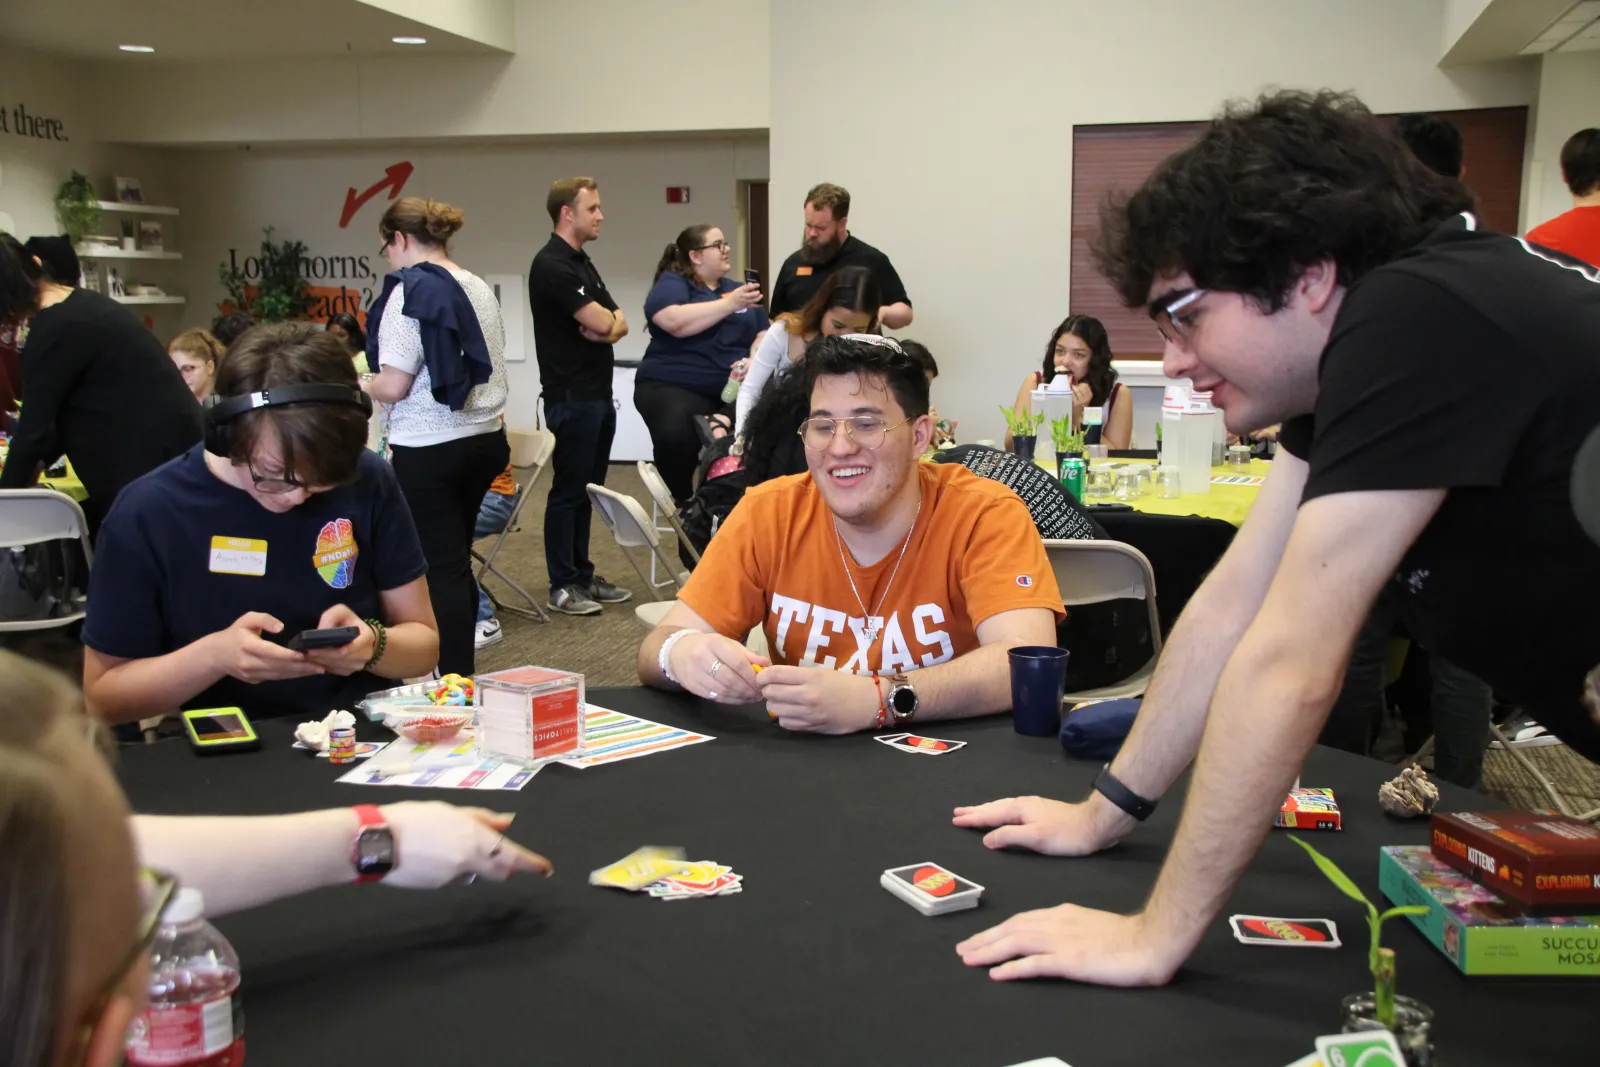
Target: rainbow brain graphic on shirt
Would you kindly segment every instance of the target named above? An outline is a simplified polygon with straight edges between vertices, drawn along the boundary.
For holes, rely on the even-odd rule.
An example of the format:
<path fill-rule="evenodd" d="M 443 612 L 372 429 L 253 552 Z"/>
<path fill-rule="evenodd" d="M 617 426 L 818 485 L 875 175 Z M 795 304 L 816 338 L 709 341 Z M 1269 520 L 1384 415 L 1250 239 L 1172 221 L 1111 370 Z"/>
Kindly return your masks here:
<path fill-rule="evenodd" d="M 341 589 L 349 587 L 353 580 L 358 553 L 352 525 L 349 520 L 341 518 L 325 524 L 319 532 L 314 557 L 314 564 L 322 578 L 331 587 Z"/>

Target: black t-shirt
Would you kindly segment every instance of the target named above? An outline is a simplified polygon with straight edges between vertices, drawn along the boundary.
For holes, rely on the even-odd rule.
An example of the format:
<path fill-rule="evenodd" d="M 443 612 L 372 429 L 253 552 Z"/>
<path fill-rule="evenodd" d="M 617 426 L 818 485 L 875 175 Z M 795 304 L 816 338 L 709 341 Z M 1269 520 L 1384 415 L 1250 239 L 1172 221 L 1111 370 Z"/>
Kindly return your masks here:
<path fill-rule="evenodd" d="M 229 626 L 247 611 L 267 612 L 283 623 L 285 636 L 316 626 L 323 611 L 344 602 L 361 618 L 382 618 L 378 593 L 399 588 L 427 573 L 412 517 L 388 463 L 364 450 L 356 483 L 313 496 L 284 514 L 269 512 L 244 491 L 222 481 L 207 468 L 202 445 L 129 485 L 107 518 L 91 570 L 90 605 L 81 636 L 84 644 L 106 655 L 131 659 L 164 655 Z M 187 708 L 238 706 L 254 717 L 293 714 L 319 718 L 332 708 L 350 708 L 369 692 L 399 684 L 364 671 L 347 677 L 325 675 L 251 685 L 227 676 L 186 703 Z"/>
<path fill-rule="evenodd" d="M 1576 451 L 1600 419 L 1600 272 L 1531 248 L 1517 239 L 1483 231 L 1465 214 L 1349 289 L 1323 353 L 1315 413 L 1285 423 L 1279 443 L 1311 465 L 1304 499 L 1353 491 L 1446 488 L 1447 499 L 1404 557 L 1392 585 L 1408 627 L 1421 644 L 1488 682 L 1591 758 L 1600 757 L 1600 734 L 1579 705 L 1584 676 L 1600 659 L 1600 549 L 1584 535 L 1570 506 L 1569 481 Z"/>
<path fill-rule="evenodd" d="M 611 398 L 614 361 L 612 344 L 587 340 L 573 314 L 592 301 L 613 312 L 618 307 L 606 288 L 589 256 L 580 249 L 575 249 L 555 233 L 533 258 L 529 272 L 529 294 L 542 392 L 550 399 L 594 400 Z"/>
<path fill-rule="evenodd" d="M 911 303 L 901 280 L 887 255 L 850 234 L 832 259 L 822 264 L 807 264 L 798 250 L 785 260 L 771 291 L 771 315 L 800 310 L 814 296 L 826 278 L 841 267 L 860 266 L 870 270 L 880 285 L 882 304 Z"/>
<path fill-rule="evenodd" d="M 122 488 L 200 441 L 201 410 L 163 346 L 129 310 L 100 293 L 80 289 L 35 316 L 21 356 L 23 409 L 0 483 L 0 489 L 31 485 L 36 465 L 52 463 L 65 452 L 90 496 L 83 508 L 92 528 L 97 528 Z"/>

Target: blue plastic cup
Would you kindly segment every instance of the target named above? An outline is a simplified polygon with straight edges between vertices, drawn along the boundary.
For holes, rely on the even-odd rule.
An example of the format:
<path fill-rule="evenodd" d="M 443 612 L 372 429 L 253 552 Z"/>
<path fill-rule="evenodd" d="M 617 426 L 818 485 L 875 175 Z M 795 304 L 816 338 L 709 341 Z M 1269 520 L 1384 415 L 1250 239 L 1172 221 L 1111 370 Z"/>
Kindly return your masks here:
<path fill-rule="evenodd" d="M 1031 736 L 1056 736 L 1059 732 L 1069 653 L 1065 649 L 1049 646 L 1021 646 L 1009 650 L 1013 721 L 1014 730 L 1020 734 Z"/>

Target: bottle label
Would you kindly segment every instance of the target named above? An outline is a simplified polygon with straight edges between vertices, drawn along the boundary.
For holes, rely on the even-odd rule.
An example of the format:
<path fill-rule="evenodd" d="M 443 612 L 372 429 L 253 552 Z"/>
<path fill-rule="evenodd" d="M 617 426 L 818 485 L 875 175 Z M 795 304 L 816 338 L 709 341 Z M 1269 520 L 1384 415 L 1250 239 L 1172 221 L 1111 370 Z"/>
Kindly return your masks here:
<path fill-rule="evenodd" d="M 185 1064 L 226 1050 L 235 1040 L 232 996 L 225 994 L 209 1001 L 163 1008 L 146 1008 L 130 1029 L 127 1047 L 127 1063 L 137 1066 Z"/>

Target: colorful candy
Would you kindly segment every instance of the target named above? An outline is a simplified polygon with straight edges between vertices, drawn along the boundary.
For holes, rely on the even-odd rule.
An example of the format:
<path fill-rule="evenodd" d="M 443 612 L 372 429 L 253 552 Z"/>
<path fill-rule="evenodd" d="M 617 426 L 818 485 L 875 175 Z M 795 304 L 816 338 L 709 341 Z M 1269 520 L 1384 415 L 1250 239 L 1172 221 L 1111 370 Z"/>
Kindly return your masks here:
<path fill-rule="evenodd" d="M 429 692 L 433 704 L 439 706 L 469 706 L 473 703 L 474 687 L 472 679 L 456 674 L 446 674 L 439 681 L 438 685 Z"/>
<path fill-rule="evenodd" d="M 355 731 L 353 727 L 334 727 L 329 730 L 329 759 L 332 764 L 343 764 L 353 762 L 355 758 Z"/>

